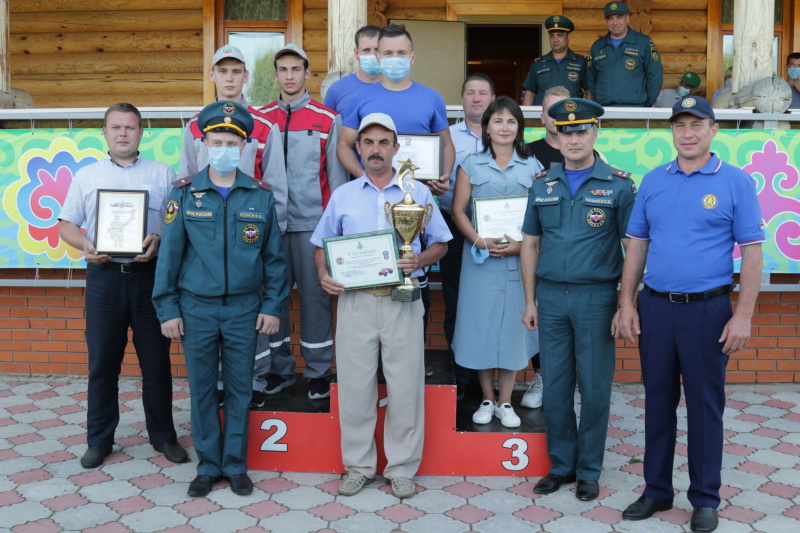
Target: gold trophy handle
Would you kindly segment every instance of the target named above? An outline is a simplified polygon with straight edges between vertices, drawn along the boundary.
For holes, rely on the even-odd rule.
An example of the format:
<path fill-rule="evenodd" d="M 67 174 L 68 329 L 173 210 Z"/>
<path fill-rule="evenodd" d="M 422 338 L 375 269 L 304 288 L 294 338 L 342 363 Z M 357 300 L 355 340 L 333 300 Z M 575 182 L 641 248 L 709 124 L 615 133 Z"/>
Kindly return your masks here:
<path fill-rule="evenodd" d="M 421 225 L 420 232 L 431 222 L 433 214 L 433 205 L 430 203 L 426 205 L 422 223 Z"/>
<path fill-rule="evenodd" d="M 385 217 L 390 226 L 394 226 L 393 222 L 393 218 L 391 212 L 391 205 L 389 201 L 385 201 L 384 207 Z"/>

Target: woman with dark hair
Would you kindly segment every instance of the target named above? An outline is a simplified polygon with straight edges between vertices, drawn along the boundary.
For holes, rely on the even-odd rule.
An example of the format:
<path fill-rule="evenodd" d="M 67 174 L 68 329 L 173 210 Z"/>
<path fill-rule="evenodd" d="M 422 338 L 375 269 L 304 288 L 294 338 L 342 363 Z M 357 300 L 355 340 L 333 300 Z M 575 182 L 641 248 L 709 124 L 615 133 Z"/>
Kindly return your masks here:
<path fill-rule="evenodd" d="M 484 399 L 472 418 L 475 424 L 487 424 L 496 416 L 505 427 L 518 427 L 521 421 L 510 404 L 517 371 L 525 368 L 530 357 L 538 352 L 538 331 L 531 332 L 521 325 L 525 304 L 519 261 L 520 242 L 509 235 L 480 237 L 473 226 L 472 199 L 527 196 L 535 175 L 543 168 L 535 158 L 529 158 L 524 137 L 524 118 L 520 108 L 511 98 L 503 96 L 496 99 L 489 105 L 482 118 L 482 137 L 484 150 L 465 159 L 458 170 L 452 208 L 452 219 L 471 246 L 465 246 L 453 347 L 458 364 L 477 370 Z M 495 397 L 494 386 L 495 370 L 498 376 L 499 398 Z"/>

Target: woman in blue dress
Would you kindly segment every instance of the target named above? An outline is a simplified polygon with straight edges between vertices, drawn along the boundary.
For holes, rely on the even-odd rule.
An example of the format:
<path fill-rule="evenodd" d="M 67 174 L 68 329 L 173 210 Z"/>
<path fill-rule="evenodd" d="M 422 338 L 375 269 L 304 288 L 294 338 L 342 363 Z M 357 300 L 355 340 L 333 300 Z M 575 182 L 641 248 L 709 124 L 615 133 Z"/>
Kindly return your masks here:
<path fill-rule="evenodd" d="M 527 330 L 521 322 L 525 306 L 519 259 L 520 243 L 509 235 L 480 237 L 472 224 L 472 199 L 481 198 L 527 195 L 534 177 L 543 168 L 536 159 L 528 156 L 528 149 L 523 138 L 524 120 L 520 107 L 509 97 L 499 97 L 489 105 L 482 118 L 482 138 L 484 150 L 465 159 L 458 170 L 452 208 L 452 217 L 459 230 L 472 245 L 464 247 L 457 315 L 453 347 L 458 364 L 478 371 L 483 397 L 482 404 L 473 416 L 473 422 L 486 425 L 496 416 L 505 427 L 519 427 L 520 421 L 510 403 L 517 372 L 527 366 L 530 357 L 538 352 L 538 332 Z M 495 397 L 494 387 L 495 371 L 499 387 L 499 397 Z"/>

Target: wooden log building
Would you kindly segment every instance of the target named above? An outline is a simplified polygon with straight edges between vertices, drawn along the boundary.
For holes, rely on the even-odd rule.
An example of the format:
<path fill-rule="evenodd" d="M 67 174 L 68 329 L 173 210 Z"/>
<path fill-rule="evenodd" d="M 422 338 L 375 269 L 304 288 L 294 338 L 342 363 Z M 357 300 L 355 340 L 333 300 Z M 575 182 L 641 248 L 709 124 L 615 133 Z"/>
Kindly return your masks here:
<path fill-rule="evenodd" d="M 300 44 L 308 53 L 313 74 L 308 85 L 313 97 L 318 97 L 328 63 L 328 0 L 173 0 L 167 3 L 155 0 L 9 0 L 11 85 L 31 93 L 36 108 L 99 107 L 126 100 L 141 106 L 199 106 L 213 98 L 213 88 L 204 76 L 214 50 L 227 41 L 230 32 L 261 32 L 284 33 L 285 42 Z M 508 82 L 509 90 L 517 91 L 534 58 L 547 50 L 541 23 L 551 14 L 564 14 L 576 23 L 570 48 L 585 55 L 595 39 L 606 32 L 602 9 L 607 0 L 506 0 L 500 3 L 484 0 L 368 0 L 368 11 L 390 20 L 465 21 L 468 35 L 492 27 L 502 28 L 497 38 L 485 37 L 481 46 L 467 45 L 467 63 L 480 66 L 512 61 L 516 64 Z M 709 95 L 722 84 L 724 40 L 732 31 L 733 0 L 626 0 L 632 13 L 631 26 L 651 36 L 663 57 L 665 87 L 674 87 L 684 70 L 697 72 L 703 81 L 701 91 Z M 777 0 L 775 33 L 778 43 L 778 76 L 786 77 L 785 57 L 789 52 L 800 49 L 800 0 Z M 504 45 L 502 35 L 512 26 L 532 26 L 541 35 L 539 42 L 514 42 Z M 272 17 L 277 20 L 247 20 L 249 12 Z"/>

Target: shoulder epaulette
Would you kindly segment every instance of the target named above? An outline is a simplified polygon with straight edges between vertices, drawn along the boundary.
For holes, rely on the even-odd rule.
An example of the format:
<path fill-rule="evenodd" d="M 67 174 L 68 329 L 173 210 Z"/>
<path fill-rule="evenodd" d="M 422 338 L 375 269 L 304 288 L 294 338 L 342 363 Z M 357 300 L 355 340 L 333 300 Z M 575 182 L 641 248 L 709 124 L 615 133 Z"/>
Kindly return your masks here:
<path fill-rule="evenodd" d="M 538 179 L 544 177 L 548 174 L 550 169 L 548 169 L 542 171 L 536 175 L 535 174 L 534 179 Z"/>
<path fill-rule="evenodd" d="M 542 59 L 542 56 L 540 56 L 533 59 L 532 63 L 534 63 Z"/>
<path fill-rule="evenodd" d="M 612 167 L 612 174 L 623 178 L 630 178 L 632 173 L 624 171 Z"/>
<path fill-rule="evenodd" d="M 267 183 L 260 180 L 254 180 L 258 187 L 268 191 L 271 191 L 271 185 Z"/>
<path fill-rule="evenodd" d="M 190 184 L 193 182 L 193 179 L 196 174 L 192 174 L 192 175 L 182 178 L 176 180 L 172 182 L 173 189 L 174 188 L 180 188 Z"/>

